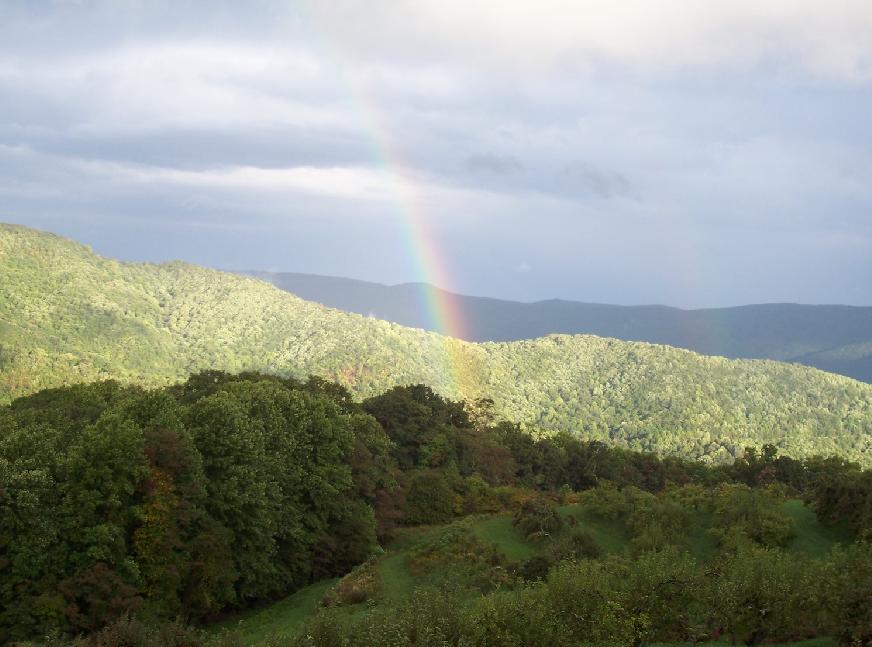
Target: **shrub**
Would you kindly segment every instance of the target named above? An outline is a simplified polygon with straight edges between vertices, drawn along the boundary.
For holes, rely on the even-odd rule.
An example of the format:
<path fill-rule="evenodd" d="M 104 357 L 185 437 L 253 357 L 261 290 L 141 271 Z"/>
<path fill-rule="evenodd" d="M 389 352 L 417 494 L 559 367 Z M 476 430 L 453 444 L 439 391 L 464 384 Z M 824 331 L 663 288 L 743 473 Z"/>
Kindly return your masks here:
<path fill-rule="evenodd" d="M 451 486 L 445 474 L 437 471 L 422 471 L 415 474 L 412 478 L 405 505 L 405 513 L 404 522 L 412 525 L 445 523 L 451 520 L 458 511 L 458 498 Z"/>
<path fill-rule="evenodd" d="M 574 528 L 558 537 L 548 548 L 549 559 L 554 563 L 569 559 L 577 560 L 582 559 L 594 559 L 601 556 L 602 551 L 589 531 L 582 528 Z"/>
<path fill-rule="evenodd" d="M 540 499 L 530 499 L 522 504 L 513 519 L 513 524 L 529 540 L 539 540 L 553 535 L 558 532 L 564 527 L 564 523 L 553 504 Z"/>
<path fill-rule="evenodd" d="M 359 604 L 380 596 L 384 589 L 383 581 L 375 560 L 369 560 L 342 578 L 322 599 L 322 605 L 327 607 Z"/>

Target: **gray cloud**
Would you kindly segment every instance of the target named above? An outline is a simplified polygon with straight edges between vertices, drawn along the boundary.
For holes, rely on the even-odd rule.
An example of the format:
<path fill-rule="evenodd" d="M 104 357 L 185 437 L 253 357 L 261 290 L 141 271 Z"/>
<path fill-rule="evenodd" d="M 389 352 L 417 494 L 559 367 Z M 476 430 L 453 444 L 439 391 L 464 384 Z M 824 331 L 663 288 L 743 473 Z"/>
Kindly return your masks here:
<path fill-rule="evenodd" d="M 513 174 L 522 170 L 522 165 L 516 158 L 509 156 L 499 155 L 492 153 L 486 153 L 482 154 L 474 154 L 467 158 L 467 168 L 474 172 L 487 172 L 499 175 Z"/>
<path fill-rule="evenodd" d="M 577 187 L 582 192 L 588 192 L 602 198 L 625 197 L 631 195 L 632 189 L 630 181 L 619 172 L 598 169 L 585 162 L 577 161 L 566 164 L 561 171 L 561 179 L 565 180 L 570 189 Z"/>
<path fill-rule="evenodd" d="M 146 3 L 86 0 L 82 2 L 10 2 L 0 4 L 0 219 L 52 229 L 93 244 L 100 252 L 130 258 L 180 258 L 221 267 L 277 268 L 354 276 L 393 283 L 421 279 L 408 238 L 410 220 L 427 230 L 458 290 L 514 298 L 560 297 L 602 301 L 713 305 L 755 301 L 872 302 L 872 40 L 872 9 L 862 0 L 831 8 L 810 0 L 796 0 L 775 13 L 757 2 L 658 0 L 605 8 L 604 3 L 545 0 L 541 3 L 431 1 L 409 4 L 383 1 L 212 3 L 159 1 Z M 508 272 L 521 259 L 536 272 Z"/>

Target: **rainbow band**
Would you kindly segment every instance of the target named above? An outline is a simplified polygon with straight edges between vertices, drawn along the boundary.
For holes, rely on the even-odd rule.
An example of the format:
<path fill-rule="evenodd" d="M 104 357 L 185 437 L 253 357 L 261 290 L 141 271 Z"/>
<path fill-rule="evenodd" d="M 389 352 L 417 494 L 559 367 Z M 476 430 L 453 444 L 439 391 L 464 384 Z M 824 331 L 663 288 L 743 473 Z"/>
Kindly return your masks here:
<path fill-rule="evenodd" d="M 430 229 L 428 216 L 419 196 L 415 181 L 407 171 L 411 166 L 405 162 L 387 124 L 371 95 L 357 78 L 345 77 L 346 84 L 350 97 L 362 116 L 369 135 L 374 161 L 389 174 L 393 180 L 395 203 L 410 260 L 419 288 L 419 301 L 426 315 L 430 329 L 442 335 L 440 357 L 433 357 L 434 361 L 442 364 L 446 378 L 447 396 L 457 398 L 468 397 L 475 392 L 466 345 L 460 340 L 468 338 L 464 318 L 458 302 L 447 290 L 454 285 L 446 260 L 440 250 L 437 238 Z M 326 49 L 326 58 L 338 57 L 341 64 L 341 44 L 330 37 L 329 32 L 317 23 L 316 11 L 309 10 L 306 2 L 301 2 L 298 8 L 314 34 L 319 36 Z"/>
<path fill-rule="evenodd" d="M 450 292 L 439 288 L 450 286 L 454 284 L 444 256 L 440 251 L 438 240 L 429 227 L 428 217 L 418 195 L 415 182 L 405 170 L 410 167 L 403 162 L 399 150 L 383 121 L 362 94 L 357 93 L 358 102 L 369 122 L 374 156 L 393 179 L 397 213 L 419 291 L 419 302 L 426 316 L 429 328 L 443 336 L 441 358 L 433 358 L 442 362 L 453 397 L 461 397 L 469 392 L 470 382 L 468 372 L 465 367 L 462 339 L 466 338 L 467 329 L 459 303 Z"/>

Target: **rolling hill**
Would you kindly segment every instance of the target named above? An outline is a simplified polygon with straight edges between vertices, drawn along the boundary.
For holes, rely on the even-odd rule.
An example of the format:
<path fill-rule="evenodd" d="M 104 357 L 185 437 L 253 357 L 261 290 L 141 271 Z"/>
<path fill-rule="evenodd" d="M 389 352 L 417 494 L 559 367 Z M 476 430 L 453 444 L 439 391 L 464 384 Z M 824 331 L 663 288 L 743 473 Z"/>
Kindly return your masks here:
<path fill-rule="evenodd" d="M 765 304 L 726 308 L 687 310 L 663 306 L 622 306 L 569 301 L 557 299 L 528 303 L 453 294 L 427 285 L 427 290 L 437 290 L 458 304 L 467 325 L 466 341 L 511 341 L 541 337 L 550 334 L 589 334 L 631 341 L 643 341 L 684 348 L 708 355 L 719 355 L 731 358 L 758 358 L 800 363 L 872 383 L 872 308 L 834 305 Z M 347 311 L 376 317 L 411 327 L 430 328 L 431 323 L 421 304 L 421 284 L 403 284 L 391 286 L 343 278 L 294 273 L 247 272 L 243 274 L 265 280 L 302 298 Z"/>
<path fill-rule="evenodd" d="M 629 447 L 721 461 L 736 455 L 747 444 L 773 443 L 790 455 L 839 454 L 868 465 L 872 459 L 872 386 L 810 368 L 776 362 L 709 357 L 666 346 L 581 335 L 559 335 L 507 343 L 471 343 L 325 307 L 281 291 L 266 282 L 180 263 L 154 264 L 123 263 L 95 255 L 89 248 L 51 234 L 11 225 L 0 225 L 0 402 L 55 385 L 111 378 L 148 385 L 166 384 L 203 369 L 271 371 L 299 376 L 318 374 L 345 384 L 358 398 L 381 392 L 396 384 L 425 383 L 451 399 L 493 398 L 495 413 L 533 428 L 564 431 Z"/>

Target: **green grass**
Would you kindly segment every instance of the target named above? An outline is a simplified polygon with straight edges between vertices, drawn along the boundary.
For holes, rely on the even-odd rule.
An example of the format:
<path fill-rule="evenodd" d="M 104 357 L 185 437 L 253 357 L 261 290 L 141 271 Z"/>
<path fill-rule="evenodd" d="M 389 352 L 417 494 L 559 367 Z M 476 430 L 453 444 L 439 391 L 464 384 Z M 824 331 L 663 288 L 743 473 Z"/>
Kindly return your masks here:
<path fill-rule="evenodd" d="M 268 636 L 293 636 L 316 610 L 322 597 L 338 580 L 332 579 L 316 583 L 264 609 L 250 611 L 226 620 L 212 627 L 210 631 L 236 630 L 246 645 L 261 645 Z M 383 603 L 396 604 L 407 598 L 418 584 L 406 567 L 406 559 L 411 549 L 430 533 L 439 531 L 440 527 L 402 529 L 387 553 L 378 561 L 378 569 L 383 581 Z M 794 519 L 796 535 L 788 547 L 789 551 L 802 552 L 817 557 L 826 555 L 834 544 L 852 540 L 846 529 L 820 524 L 814 513 L 799 500 L 791 500 L 784 503 L 784 510 Z M 542 547 L 526 541 L 513 525 L 509 515 L 494 515 L 476 520 L 471 528 L 479 539 L 493 544 L 509 561 L 517 562 L 536 556 Z M 622 552 L 629 543 L 623 521 L 605 519 L 590 512 L 580 505 L 566 505 L 559 508 L 560 515 L 576 517 L 581 528 L 588 530 L 605 553 Z M 714 538 L 706 532 L 711 522 L 701 513 L 690 534 L 690 551 L 700 562 L 709 559 L 717 550 Z M 828 637 L 791 643 L 780 647 L 833 647 L 837 643 Z M 347 608 L 349 617 L 367 613 L 369 608 L 362 604 Z M 663 644 L 654 647 L 684 647 L 680 645 Z"/>
<path fill-rule="evenodd" d="M 619 520 L 610 520 L 594 514 L 587 510 L 582 505 L 565 505 L 558 509 L 561 515 L 575 517 L 580 527 L 590 532 L 599 547 L 606 553 L 620 552 L 625 549 L 629 541 L 623 522 Z"/>
<path fill-rule="evenodd" d="M 268 636 L 288 637 L 296 634 L 304 622 L 314 614 L 320 601 L 331 587 L 337 583 L 339 579 L 329 579 L 315 583 L 263 609 L 252 610 L 229 618 L 210 627 L 210 632 L 218 633 L 224 630 L 238 632 L 244 645 L 257 645 L 263 643 Z M 382 578 L 384 602 L 396 604 L 409 595 L 415 587 L 416 582 L 405 566 L 405 560 L 409 550 L 403 549 L 389 553 L 378 562 L 378 571 Z M 347 608 L 349 617 L 365 613 L 368 609 L 363 605 L 355 605 Z M 401 544 L 405 546 L 414 541 L 414 537 L 405 537 Z"/>
<path fill-rule="evenodd" d="M 501 515 L 487 518 L 477 522 L 473 525 L 473 532 L 481 540 L 495 544 L 504 557 L 510 561 L 522 561 L 535 555 L 539 552 L 537 547 L 527 541 L 513 525 L 510 517 Z"/>
<path fill-rule="evenodd" d="M 792 519 L 794 523 L 795 536 L 787 546 L 788 551 L 805 553 L 814 557 L 825 557 L 836 543 L 849 543 L 852 539 L 851 532 L 846 528 L 821 524 L 814 513 L 801 500 L 791 500 L 784 503 L 783 509 Z"/>
<path fill-rule="evenodd" d="M 261 644 L 270 635 L 286 637 L 295 635 L 305 621 L 313 614 L 324 595 L 339 579 L 330 579 L 317 582 L 265 608 L 246 612 L 225 620 L 210 627 L 210 631 L 217 632 L 224 630 L 237 632 L 245 645 Z"/>
<path fill-rule="evenodd" d="M 405 562 L 407 555 L 406 550 L 384 557 L 379 564 L 379 572 L 383 581 L 383 594 L 386 601 L 397 602 L 408 596 L 415 587 L 415 580 L 406 567 Z"/>

